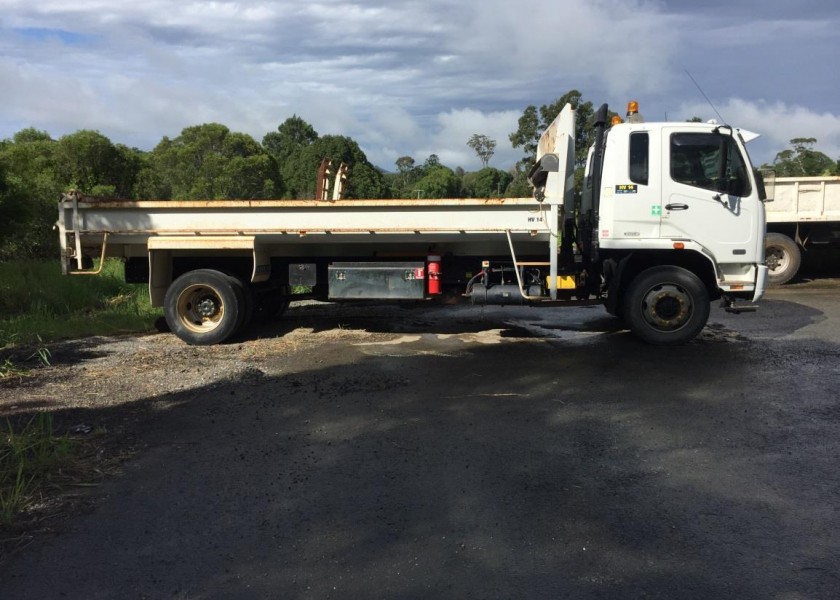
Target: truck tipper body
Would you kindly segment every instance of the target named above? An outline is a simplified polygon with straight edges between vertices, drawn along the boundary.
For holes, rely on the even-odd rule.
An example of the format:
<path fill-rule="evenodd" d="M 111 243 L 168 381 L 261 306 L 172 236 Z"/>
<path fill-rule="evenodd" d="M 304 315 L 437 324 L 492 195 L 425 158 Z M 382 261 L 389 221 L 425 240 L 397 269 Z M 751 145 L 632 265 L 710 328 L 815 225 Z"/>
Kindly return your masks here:
<path fill-rule="evenodd" d="M 769 268 L 769 283 L 774 284 L 783 284 L 795 277 L 801 265 L 802 251 L 811 248 L 840 247 L 840 176 L 827 177 L 801 177 L 775 178 L 771 184 L 768 178 L 767 193 L 770 200 L 767 205 L 766 263 Z"/>
<path fill-rule="evenodd" d="M 707 323 L 711 301 L 720 300 L 732 312 L 751 311 L 763 294 L 767 276 L 764 260 L 765 216 L 761 180 L 749 162 L 742 133 L 728 126 L 690 123 L 608 123 L 606 104 L 597 111 L 594 146 L 589 150 L 582 198 L 575 197 L 575 112 L 568 104 L 540 138 L 536 161 L 528 175 L 534 192 L 532 198 L 374 199 L 341 199 L 346 168 L 336 169 L 333 193 L 329 194 L 330 171 L 319 172 L 319 198 L 312 200 L 115 201 L 67 193 L 60 202 L 58 223 L 64 273 L 88 273 L 86 255 L 115 256 L 125 260 L 126 281 L 148 283 L 153 306 L 163 306 L 168 326 L 189 344 L 219 344 L 264 316 L 272 316 L 288 304 L 294 290 L 307 290 L 312 298 L 335 301 L 373 300 L 426 301 L 458 299 L 478 304 L 560 307 L 565 305 L 602 304 L 643 341 L 666 346 L 692 340 Z"/>

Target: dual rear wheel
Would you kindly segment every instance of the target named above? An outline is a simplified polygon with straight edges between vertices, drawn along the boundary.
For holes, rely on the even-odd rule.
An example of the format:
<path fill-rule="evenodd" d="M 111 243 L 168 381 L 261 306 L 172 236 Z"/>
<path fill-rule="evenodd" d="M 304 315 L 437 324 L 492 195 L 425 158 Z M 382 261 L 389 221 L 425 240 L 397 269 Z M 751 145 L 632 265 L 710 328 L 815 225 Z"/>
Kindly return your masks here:
<path fill-rule="evenodd" d="M 238 277 L 210 269 L 197 269 L 181 275 L 169 286 L 164 301 L 165 319 L 171 331 L 190 345 L 211 345 L 221 343 L 248 327 L 253 320 L 258 319 L 264 321 L 280 313 L 280 309 L 288 305 L 288 299 L 274 295 L 269 298 L 277 303 L 273 306 L 266 302 L 266 297 L 256 298 L 252 286 Z"/>

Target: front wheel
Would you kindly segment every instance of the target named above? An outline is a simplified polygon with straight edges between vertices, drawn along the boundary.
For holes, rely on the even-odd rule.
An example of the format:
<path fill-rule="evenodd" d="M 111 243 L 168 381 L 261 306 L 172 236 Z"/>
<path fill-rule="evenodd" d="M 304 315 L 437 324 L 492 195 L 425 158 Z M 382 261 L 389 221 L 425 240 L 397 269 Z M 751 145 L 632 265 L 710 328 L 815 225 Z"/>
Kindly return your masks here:
<path fill-rule="evenodd" d="M 170 286 L 166 293 L 164 301 L 164 311 L 167 322 L 172 332 L 185 342 L 192 345 L 210 345 L 223 342 L 236 332 L 241 323 L 240 313 L 243 309 L 240 293 L 231 277 L 217 271 L 208 269 L 199 269 L 182 274 Z"/>
<path fill-rule="evenodd" d="M 638 275 L 630 284 L 624 297 L 623 314 L 625 321 L 636 336 L 647 343 L 657 345 L 676 345 L 683 344 L 695 338 L 702 330 L 708 320 L 710 309 L 708 292 L 700 279 L 693 273 L 683 268 L 672 266 L 660 266 L 647 269 Z"/>

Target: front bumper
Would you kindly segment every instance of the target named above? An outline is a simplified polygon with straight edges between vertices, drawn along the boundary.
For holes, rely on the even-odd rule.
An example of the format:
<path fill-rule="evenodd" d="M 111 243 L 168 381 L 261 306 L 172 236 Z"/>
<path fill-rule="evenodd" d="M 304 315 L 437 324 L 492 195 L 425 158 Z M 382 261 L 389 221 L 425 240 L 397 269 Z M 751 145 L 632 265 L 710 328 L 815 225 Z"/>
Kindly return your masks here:
<path fill-rule="evenodd" d="M 769 269 L 764 265 L 758 265 L 757 267 L 755 287 L 752 302 L 758 302 L 764 295 L 767 285 Z"/>

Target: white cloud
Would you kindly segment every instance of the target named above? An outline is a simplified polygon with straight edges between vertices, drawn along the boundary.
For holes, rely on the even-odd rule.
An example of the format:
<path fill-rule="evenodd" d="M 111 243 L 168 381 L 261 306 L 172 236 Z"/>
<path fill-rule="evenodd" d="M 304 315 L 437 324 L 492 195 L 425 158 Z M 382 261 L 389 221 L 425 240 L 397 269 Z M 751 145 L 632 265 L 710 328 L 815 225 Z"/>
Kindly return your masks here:
<path fill-rule="evenodd" d="M 490 0 L 482 4 L 482 10 L 475 11 L 475 22 L 464 37 L 464 46 L 489 61 L 500 62 L 519 80 L 523 72 L 533 80 L 555 80 L 558 75 L 577 81 L 594 82 L 613 94 L 624 95 L 656 89 L 666 81 L 670 70 L 669 61 L 680 41 L 678 31 L 682 18 L 663 14 L 656 3 L 633 0 L 605 0 L 590 2 L 539 2 L 523 5 L 502 0 Z"/>
<path fill-rule="evenodd" d="M 294 113 L 309 121 L 319 133 L 353 136 L 374 163 L 390 169 L 397 157 L 408 154 L 421 161 L 434 152 L 448 165 L 474 168 L 479 162 L 465 142 L 475 132 L 498 140 L 492 165 L 506 169 L 522 155 L 510 147 L 508 137 L 526 104 L 546 104 L 574 87 L 595 103 L 639 99 L 654 115 L 687 103 L 680 93 L 695 96 L 693 86 L 686 90 L 682 68 L 688 61 L 700 79 L 710 82 L 712 96 L 743 96 L 744 106 L 731 105 L 752 119 L 748 106 L 768 97 L 762 107 L 806 106 L 790 99 L 791 87 L 805 99 L 836 105 L 837 75 L 817 76 L 790 86 L 772 84 L 774 78 L 792 80 L 799 71 L 779 64 L 730 66 L 730 59 L 741 57 L 745 43 L 756 52 L 771 46 L 779 53 L 794 54 L 813 24 L 801 20 L 785 34 L 784 15 L 776 11 L 772 22 L 740 17 L 736 28 L 726 17 L 726 4 L 701 17 L 668 11 L 667 3 L 659 0 L 534 0 L 526 5 L 505 0 L 408 0 L 404 2 L 325 0 L 303 3 L 296 0 L 147 0 L 143 3 L 102 0 L 0 0 L 0 85 L 5 90 L 0 139 L 31 125 L 57 135 L 83 128 L 95 128 L 117 141 L 151 148 L 163 135 L 176 136 L 182 128 L 213 120 L 260 138 Z M 838 145 L 837 137 L 821 127 L 820 145 Z M 836 21 L 823 19 L 813 32 L 836 31 Z M 808 111 L 818 114 L 817 108 L 801 108 L 796 121 L 809 124 Z M 837 46 L 836 36 L 819 38 L 824 44 Z"/>
<path fill-rule="evenodd" d="M 818 142 L 815 148 L 835 160 L 840 159 L 840 115 L 827 112 L 820 113 L 803 106 L 791 105 L 778 101 L 772 102 L 761 100 L 752 101 L 734 97 L 716 108 L 729 124 L 762 134 L 762 138 L 754 143 L 758 151 L 750 150 L 754 161 L 758 163 L 771 162 L 778 152 L 790 148 L 789 140 L 799 137 L 808 137 L 817 138 Z M 708 105 L 696 104 L 683 106 L 682 111 L 686 118 L 697 115 L 705 119 L 717 118 Z"/>
<path fill-rule="evenodd" d="M 473 134 L 484 135 L 497 142 L 495 154 L 491 159 L 489 165 L 498 168 L 507 167 L 521 157 L 521 151 L 511 149 L 508 139 L 509 133 L 515 130 L 521 111 L 483 112 L 471 109 L 451 110 L 436 116 L 437 130 L 431 137 L 429 146 L 418 149 L 418 155 L 423 158 L 432 153 L 438 154 L 442 163 L 453 167 L 460 166 L 469 171 L 481 168 L 480 160 L 467 143 Z"/>

